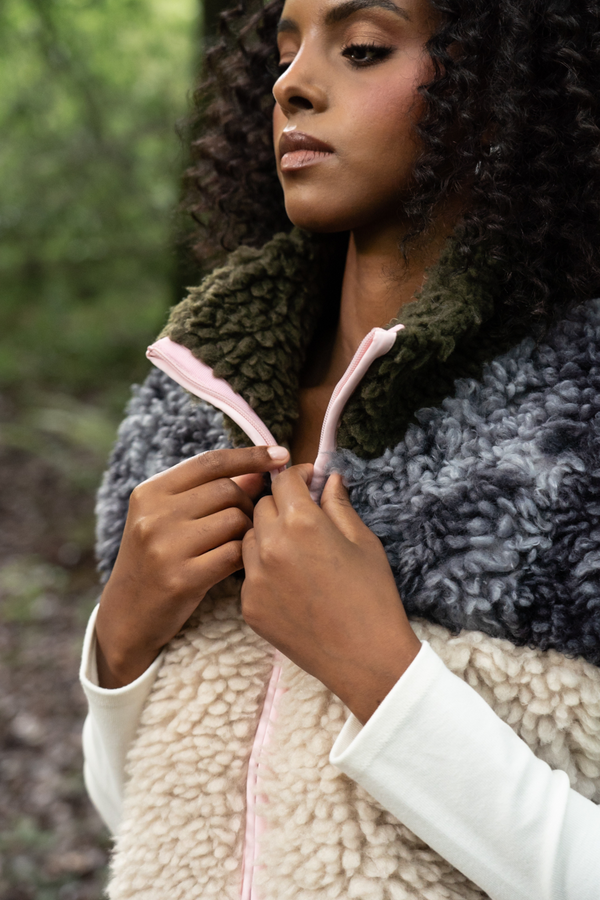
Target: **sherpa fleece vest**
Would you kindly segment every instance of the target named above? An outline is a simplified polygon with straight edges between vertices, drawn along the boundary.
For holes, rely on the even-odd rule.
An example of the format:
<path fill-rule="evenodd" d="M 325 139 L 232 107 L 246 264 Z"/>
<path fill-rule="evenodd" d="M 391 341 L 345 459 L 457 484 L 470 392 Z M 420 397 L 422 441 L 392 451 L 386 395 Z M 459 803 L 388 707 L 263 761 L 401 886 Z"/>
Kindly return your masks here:
<path fill-rule="evenodd" d="M 384 543 L 404 603 L 419 637 L 427 639 L 449 668 L 469 683 L 541 758 L 568 773 L 573 789 L 600 803 L 600 469 L 600 303 L 588 302 L 537 340 L 527 336 L 506 352 L 476 357 L 472 343 L 486 344 L 478 329 L 493 333 L 493 284 L 471 272 L 457 287 L 445 279 L 443 265 L 419 299 L 409 306 L 391 355 L 369 372 L 348 406 L 338 432 L 340 448 L 331 464 L 344 473 L 355 509 Z M 117 842 L 109 894 L 112 900 L 251 896 L 260 900 L 354 898 L 369 900 L 481 900 L 485 895 L 328 762 L 328 754 L 348 712 L 320 683 L 278 655 L 241 620 L 238 580 L 234 577 L 213 589 L 168 649 L 128 759 L 123 825 Z M 278 237 L 261 252 L 244 250 L 175 310 L 167 332 L 228 381 L 263 417 L 279 441 L 289 437 L 299 370 L 311 331 L 312 299 L 299 275 L 311 263 L 305 241 L 296 234 Z M 193 400 L 164 374 L 154 371 L 133 398 L 99 496 L 99 553 L 105 574 L 116 556 L 131 490 L 143 479 L 200 451 L 241 443 L 244 437 L 211 406 Z M 258 810 L 253 834 L 248 831 L 248 804 Z M 437 405 L 418 406 L 418 400 L 443 394 Z M 403 374 L 412 392 L 413 409 L 402 392 Z M 272 712 L 263 728 L 265 706 Z"/>

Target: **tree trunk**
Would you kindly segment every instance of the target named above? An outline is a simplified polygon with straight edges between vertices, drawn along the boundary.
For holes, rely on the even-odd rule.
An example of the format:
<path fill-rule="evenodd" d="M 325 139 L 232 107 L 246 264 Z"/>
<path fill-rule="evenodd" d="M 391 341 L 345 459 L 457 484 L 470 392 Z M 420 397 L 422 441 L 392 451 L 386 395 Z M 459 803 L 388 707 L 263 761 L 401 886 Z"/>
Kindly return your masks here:
<path fill-rule="evenodd" d="M 217 36 L 218 18 L 221 11 L 232 5 L 228 0 L 201 0 L 203 8 L 204 26 L 204 34 L 209 41 Z"/>

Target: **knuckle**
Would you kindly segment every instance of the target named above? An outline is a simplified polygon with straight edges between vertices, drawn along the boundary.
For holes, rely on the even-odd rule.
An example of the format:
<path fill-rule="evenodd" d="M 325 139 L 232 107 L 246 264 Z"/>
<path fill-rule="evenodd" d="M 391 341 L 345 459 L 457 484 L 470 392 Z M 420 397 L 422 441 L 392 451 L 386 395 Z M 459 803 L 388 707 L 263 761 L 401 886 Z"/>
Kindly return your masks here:
<path fill-rule="evenodd" d="M 255 515 L 266 512 L 269 507 L 273 502 L 272 496 L 267 495 L 262 497 L 255 503 L 254 507 L 254 511 Z"/>
<path fill-rule="evenodd" d="M 293 506 L 286 517 L 284 523 L 286 528 L 292 531 L 302 533 L 313 533 L 315 528 L 313 512 L 311 509 L 307 509 L 305 504 Z"/>
<path fill-rule="evenodd" d="M 232 506 L 236 505 L 243 500 L 243 492 L 239 486 L 229 478 L 224 478 L 219 480 L 218 487 L 219 500 L 223 503 L 224 506 Z"/>
<path fill-rule="evenodd" d="M 170 573 L 170 568 L 169 564 L 173 554 L 169 552 L 169 548 L 164 546 L 161 541 L 155 539 L 148 542 L 145 551 L 145 558 L 148 569 L 161 573 Z"/>
<path fill-rule="evenodd" d="M 133 521 L 133 527 L 137 540 L 143 545 L 147 546 L 154 542 L 159 529 L 158 517 L 154 514 L 138 514 Z"/>
<path fill-rule="evenodd" d="M 209 451 L 197 457 L 199 466 L 208 475 L 210 480 L 220 476 L 223 466 L 223 453 L 226 451 L 218 450 Z"/>
<path fill-rule="evenodd" d="M 129 502 L 130 508 L 135 508 L 142 506 L 146 498 L 148 487 L 146 482 L 142 482 L 134 487 L 130 495 Z"/>
<path fill-rule="evenodd" d="M 239 507 L 229 507 L 225 512 L 227 527 L 236 533 L 241 531 L 245 531 L 251 524 L 250 520 L 244 512 Z"/>
<path fill-rule="evenodd" d="M 268 536 L 263 538 L 259 546 L 259 557 L 262 564 L 268 567 L 272 567 L 278 564 L 280 557 L 281 542 Z"/>
<path fill-rule="evenodd" d="M 162 579 L 163 587 L 167 595 L 172 598 L 178 599 L 187 594 L 189 587 L 181 569 L 171 569 L 164 574 Z"/>
<path fill-rule="evenodd" d="M 259 630 L 261 621 L 260 612 L 255 601 L 255 592 L 247 587 L 245 583 L 241 596 L 241 611 L 245 622 L 254 630 Z"/>
<path fill-rule="evenodd" d="M 242 562 L 242 547 L 241 542 L 236 541 L 232 541 L 223 546 L 223 551 L 224 563 L 231 566 L 240 566 Z"/>

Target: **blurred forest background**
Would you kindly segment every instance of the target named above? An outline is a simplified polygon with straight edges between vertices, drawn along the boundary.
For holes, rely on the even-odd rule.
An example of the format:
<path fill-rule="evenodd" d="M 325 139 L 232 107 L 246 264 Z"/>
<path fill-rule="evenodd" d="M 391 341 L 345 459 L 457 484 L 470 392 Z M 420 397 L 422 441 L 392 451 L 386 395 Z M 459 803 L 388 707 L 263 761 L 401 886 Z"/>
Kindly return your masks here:
<path fill-rule="evenodd" d="M 103 894 L 109 837 L 85 796 L 81 768 L 81 728 L 85 705 L 76 679 L 83 628 L 98 594 L 93 555 L 93 499 L 132 381 L 143 379 L 147 366 L 143 351 L 162 325 L 167 308 L 180 297 L 185 272 L 176 249 L 176 204 L 185 151 L 175 126 L 185 118 L 189 92 L 201 62 L 203 44 L 213 32 L 223 0 L 63 0 L 0 0 L 0 481 L 0 900 L 95 900 Z"/>

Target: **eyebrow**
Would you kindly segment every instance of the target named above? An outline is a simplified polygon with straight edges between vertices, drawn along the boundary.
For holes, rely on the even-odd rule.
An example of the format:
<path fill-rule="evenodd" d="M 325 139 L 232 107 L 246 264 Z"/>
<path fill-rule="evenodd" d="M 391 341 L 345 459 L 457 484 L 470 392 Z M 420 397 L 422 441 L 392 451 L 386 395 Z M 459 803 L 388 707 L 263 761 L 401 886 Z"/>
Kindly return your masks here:
<path fill-rule="evenodd" d="M 409 21 L 410 17 L 406 10 L 398 6 L 391 0 L 344 0 L 346 1 L 328 10 L 324 18 L 325 24 L 329 25 L 339 23 L 356 12 L 367 9 L 378 8 L 392 12 Z"/>
<path fill-rule="evenodd" d="M 410 22 L 410 17 L 407 11 L 401 7 L 397 6 L 392 0 L 344 0 L 346 1 L 329 9 L 324 16 L 324 23 L 327 25 L 334 25 L 348 18 L 355 13 L 364 10 L 377 8 L 392 12 Z M 299 29 L 297 23 L 292 19 L 281 19 L 276 30 L 278 34 L 286 32 L 298 33 Z"/>

